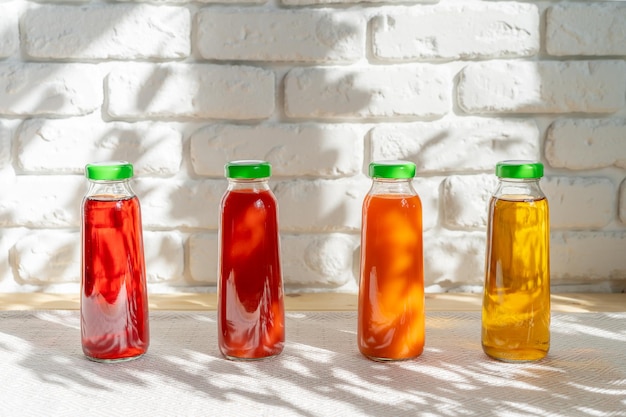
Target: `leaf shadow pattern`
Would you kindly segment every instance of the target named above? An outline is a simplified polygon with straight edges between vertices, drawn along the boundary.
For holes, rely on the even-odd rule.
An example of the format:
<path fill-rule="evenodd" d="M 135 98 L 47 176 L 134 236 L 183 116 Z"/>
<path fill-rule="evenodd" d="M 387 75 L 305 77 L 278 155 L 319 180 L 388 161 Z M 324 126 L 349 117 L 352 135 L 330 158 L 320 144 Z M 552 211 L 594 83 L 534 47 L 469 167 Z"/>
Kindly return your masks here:
<path fill-rule="evenodd" d="M 81 355 L 79 343 L 78 316 L 77 311 L 1 312 L 0 350 L 4 359 L 0 366 L 3 377 L 20 383 L 4 385 L 7 400 L 0 405 L 0 413 L 16 412 L 20 398 L 38 398 L 38 404 L 58 403 L 61 398 L 68 408 L 46 408 L 46 415 L 60 415 L 69 408 L 75 412 L 101 410 L 106 413 L 115 412 L 158 415 L 268 415 L 311 416 L 345 415 L 446 416 L 503 415 L 589 416 L 602 415 L 626 416 L 626 355 L 621 347 L 626 339 L 626 332 L 623 327 L 624 313 L 592 313 L 556 315 L 553 322 L 553 345 L 549 356 L 540 362 L 521 364 L 502 363 L 488 359 L 481 351 L 479 341 L 480 313 L 431 313 L 427 319 L 427 347 L 423 355 L 415 360 L 392 363 L 378 363 L 367 360 L 358 353 L 355 338 L 355 312 L 287 313 L 287 344 L 284 352 L 275 358 L 249 362 L 227 361 L 221 357 L 217 348 L 215 312 L 155 312 L 151 314 L 152 344 L 146 356 L 134 361 L 107 365 L 90 362 Z"/>

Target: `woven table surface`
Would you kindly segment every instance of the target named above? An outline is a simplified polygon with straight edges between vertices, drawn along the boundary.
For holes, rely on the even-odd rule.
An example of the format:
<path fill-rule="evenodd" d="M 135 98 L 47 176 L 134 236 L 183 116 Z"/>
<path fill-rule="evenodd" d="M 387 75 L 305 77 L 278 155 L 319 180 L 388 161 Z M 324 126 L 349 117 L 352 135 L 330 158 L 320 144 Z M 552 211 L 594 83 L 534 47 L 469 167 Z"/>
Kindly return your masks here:
<path fill-rule="evenodd" d="M 287 340 L 284 352 L 276 358 L 251 362 L 234 362 L 223 359 L 217 349 L 216 312 L 151 312 L 151 344 L 147 355 L 134 361 L 112 364 L 90 362 L 83 356 L 80 345 L 79 315 L 77 311 L 45 311 L 0 311 L 0 416 L 406 416 L 626 416 L 626 313 L 554 313 L 552 320 L 552 345 L 547 359 L 534 363 L 510 364 L 491 360 L 483 354 L 480 345 L 480 312 L 432 313 L 427 314 L 427 339 L 424 354 L 416 360 L 391 363 L 377 363 L 361 357 L 356 346 L 356 312 L 287 312 Z"/>

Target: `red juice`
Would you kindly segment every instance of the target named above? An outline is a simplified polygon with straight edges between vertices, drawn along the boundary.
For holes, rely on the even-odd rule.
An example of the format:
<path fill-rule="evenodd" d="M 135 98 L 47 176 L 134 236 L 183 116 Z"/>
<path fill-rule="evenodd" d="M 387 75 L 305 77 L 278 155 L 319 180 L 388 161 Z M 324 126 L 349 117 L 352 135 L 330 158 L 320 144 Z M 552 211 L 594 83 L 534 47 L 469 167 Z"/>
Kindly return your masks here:
<path fill-rule="evenodd" d="M 82 233 L 83 245 L 81 303 L 81 332 L 83 351 L 87 357 L 99 361 L 110 361 L 133 358 L 146 353 L 149 343 L 148 308 L 147 301 L 140 207 L 137 197 L 117 199 L 113 196 L 92 196 L 84 200 L 83 207 L 84 223 Z"/>
<path fill-rule="evenodd" d="M 277 202 L 270 190 L 239 189 L 228 191 L 222 199 L 219 292 L 218 338 L 220 350 L 227 358 L 246 359 L 256 359 L 276 355 L 282 352 L 285 338 L 282 278 L 279 256 L 278 226 L 277 219 Z"/>

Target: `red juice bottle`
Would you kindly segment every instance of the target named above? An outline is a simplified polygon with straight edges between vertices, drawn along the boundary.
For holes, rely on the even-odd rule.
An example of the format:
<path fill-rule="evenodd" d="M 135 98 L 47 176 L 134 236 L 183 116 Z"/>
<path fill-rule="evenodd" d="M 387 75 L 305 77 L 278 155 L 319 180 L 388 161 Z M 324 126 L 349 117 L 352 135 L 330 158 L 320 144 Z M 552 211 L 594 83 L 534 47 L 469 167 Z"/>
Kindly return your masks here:
<path fill-rule="evenodd" d="M 220 216 L 219 274 L 218 279 L 218 339 L 220 351 L 228 359 L 259 359 L 276 355 L 282 352 L 285 338 L 283 292 L 277 213 L 277 201 L 267 184 L 271 173 L 271 166 L 266 161 L 232 161 L 225 166 L 225 174 L 228 179 L 228 188 L 221 201 Z"/>
<path fill-rule="evenodd" d="M 129 183 L 133 175 L 133 165 L 122 160 L 86 165 L 86 176 L 89 181 L 89 188 L 82 202 L 82 260 L 80 312 L 81 318 L 81 339 L 83 352 L 89 359 L 100 362 L 113 362 L 136 358 L 146 353 L 149 343 L 148 308 L 140 204 Z"/>

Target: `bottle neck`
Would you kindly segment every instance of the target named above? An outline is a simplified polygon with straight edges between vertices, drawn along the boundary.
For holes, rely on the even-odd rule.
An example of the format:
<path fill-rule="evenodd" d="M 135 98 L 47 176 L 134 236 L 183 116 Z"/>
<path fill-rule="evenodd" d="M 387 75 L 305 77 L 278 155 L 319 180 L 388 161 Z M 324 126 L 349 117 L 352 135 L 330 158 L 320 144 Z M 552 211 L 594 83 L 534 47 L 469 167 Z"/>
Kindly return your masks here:
<path fill-rule="evenodd" d="M 412 178 L 406 179 L 373 178 L 372 186 L 369 193 L 372 194 L 399 194 L 412 195 L 416 194 L 416 192 L 412 185 Z"/>
<path fill-rule="evenodd" d="M 89 187 L 85 197 L 87 198 L 102 200 L 117 200 L 135 197 L 135 194 L 131 187 L 129 179 L 114 181 L 98 180 L 89 180 Z"/>
<path fill-rule="evenodd" d="M 250 190 L 259 191 L 270 190 L 268 180 L 268 178 L 256 178 L 252 179 L 234 178 L 228 178 L 228 191 L 245 190 Z"/>
<path fill-rule="evenodd" d="M 538 199 L 546 197 L 540 186 L 540 179 L 522 179 L 500 178 L 494 197 L 515 200 Z"/>

